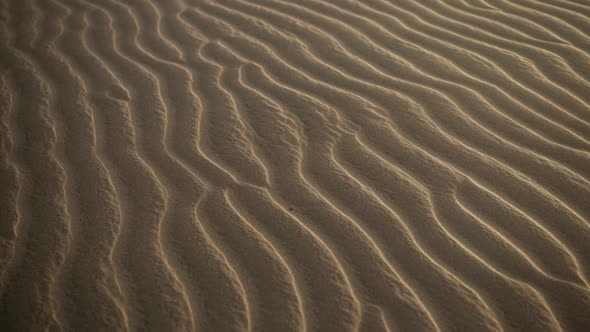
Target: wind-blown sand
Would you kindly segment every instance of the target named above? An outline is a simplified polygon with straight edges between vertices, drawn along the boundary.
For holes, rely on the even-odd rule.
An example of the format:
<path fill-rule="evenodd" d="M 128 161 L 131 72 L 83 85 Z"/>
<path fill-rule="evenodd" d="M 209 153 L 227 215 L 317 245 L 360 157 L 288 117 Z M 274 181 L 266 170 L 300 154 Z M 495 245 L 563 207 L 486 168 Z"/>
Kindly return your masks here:
<path fill-rule="evenodd" d="M 343 331 L 590 331 L 590 2 L 583 0 L 8 0 L 0 2 L 0 331 Z"/>

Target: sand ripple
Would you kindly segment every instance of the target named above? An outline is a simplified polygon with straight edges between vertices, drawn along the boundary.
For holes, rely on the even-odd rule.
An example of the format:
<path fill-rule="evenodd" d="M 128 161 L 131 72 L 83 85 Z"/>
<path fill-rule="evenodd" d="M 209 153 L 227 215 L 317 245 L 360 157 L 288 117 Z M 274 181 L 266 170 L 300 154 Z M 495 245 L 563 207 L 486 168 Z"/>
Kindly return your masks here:
<path fill-rule="evenodd" d="M 17 0 L 0 2 L 0 326 L 7 331 L 195 331 L 590 331 L 590 4 L 580 0 L 169 0 Z"/>

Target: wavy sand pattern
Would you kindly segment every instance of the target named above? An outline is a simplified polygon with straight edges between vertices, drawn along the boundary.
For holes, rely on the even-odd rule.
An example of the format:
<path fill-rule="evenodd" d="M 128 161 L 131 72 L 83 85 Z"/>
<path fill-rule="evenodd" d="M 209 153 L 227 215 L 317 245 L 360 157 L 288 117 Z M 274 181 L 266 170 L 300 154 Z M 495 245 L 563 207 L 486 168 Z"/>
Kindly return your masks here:
<path fill-rule="evenodd" d="M 471 331 L 590 331 L 590 1 L 574 0 L 10 0 L 0 2 L 0 329 L 4 331 Z"/>

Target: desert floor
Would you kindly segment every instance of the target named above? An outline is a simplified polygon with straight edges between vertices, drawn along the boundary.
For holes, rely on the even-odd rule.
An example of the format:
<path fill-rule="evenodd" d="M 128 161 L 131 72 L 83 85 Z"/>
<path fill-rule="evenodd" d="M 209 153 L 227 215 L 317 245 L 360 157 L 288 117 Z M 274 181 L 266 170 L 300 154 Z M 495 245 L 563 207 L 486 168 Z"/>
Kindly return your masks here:
<path fill-rule="evenodd" d="M 303 331 L 307 332 L 456 331 L 590 331 L 590 0 L 3 0 L 0 9 L 0 331 Z"/>

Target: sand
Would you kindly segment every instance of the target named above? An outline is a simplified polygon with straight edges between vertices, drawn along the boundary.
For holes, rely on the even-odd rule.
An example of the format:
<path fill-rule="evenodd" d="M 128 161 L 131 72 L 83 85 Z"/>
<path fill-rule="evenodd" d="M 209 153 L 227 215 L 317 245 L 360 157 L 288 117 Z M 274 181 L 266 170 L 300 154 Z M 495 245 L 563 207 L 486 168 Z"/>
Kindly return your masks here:
<path fill-rule="evenodd" d="M 390 331 L 590 331 L 590 2 L 583 0 L 8 0 L 0 1 L 0 331 Z"/>

